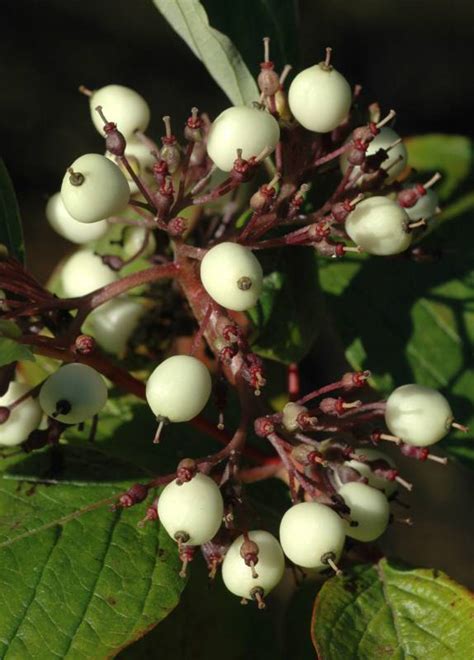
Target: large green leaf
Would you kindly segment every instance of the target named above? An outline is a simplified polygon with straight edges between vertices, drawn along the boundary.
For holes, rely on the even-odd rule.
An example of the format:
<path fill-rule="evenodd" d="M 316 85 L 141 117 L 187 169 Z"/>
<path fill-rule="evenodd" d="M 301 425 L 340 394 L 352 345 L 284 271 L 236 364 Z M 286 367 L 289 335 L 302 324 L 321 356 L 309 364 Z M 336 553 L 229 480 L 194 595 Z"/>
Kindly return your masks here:
<path fill-rule="evenodd" d="M 245 64 L 239 52 L 230 39 L 210 25 L 208 17 L 204 8 L 199 0 L 153 0 L 158 9 L 206 67 L 210 74 L 235 106 L 258 100 L 259 94 L 255 80 Z"/>
<path fill-rule="evenodd" d="M 258 305 L 249 313 L 258 331 L 253 343 L 253 348 L 259 355 L 285 363 L 298 362 L 307 354 L 318 333 L 323 312 L 323 304 L 318 282 L 317 259 L 313 251 L 307 248 L 294 248 L 286 255 L 282 250 L 270 257 L 273 270 L 264 279 L 263 289 Z"/>
<path fill-rule="evenodd" d="M 53 453 L 56 465 L 51 465 L 49 452 L 34 455 L 10 467 L 0 481 L 0 646 L 1 658 L 22 658 L 55 657 L 80 659 L 109 657 L 141 636 L 162 619 L 177 605 L 184 582 L 178 575 L 179 562 L 175 544 L 157 524 L 139 530 L 137 523 L 143 515 L 142 507 L 112 512 L 109 505 L 133 478 L 143 478 L 143 474 L 127 464 L 105 459 L 94 450 L 64 447 Z M 51 474 L 51 467 L 56 467 L 56 474 Z"/>
<path fill-rule="evenodd" d="M 349 575 L 330 579 L 322 588 L 316 601 L 313 613 L 312 630 L 313 638 L 319 657 L 323 660 L 346 660 L 350 658 L 369 660 L 380 657 L 397 659 L 412 658 L 427 658 L 431 660 L 466 659 L 472 657 L 474 634 L 474 602 L 473 595 L 444 574 L 430 569 L 410 569 L 384 559 L 375 566 L 358 566 Z"/>
<path fill-rule="evenodd" d="M 0 243 L 7 247 L 9 254 L 24 262 L 25 254 L 23 235 L 18 206 L 12 183 L 4 163 L 0 158 Z"/>

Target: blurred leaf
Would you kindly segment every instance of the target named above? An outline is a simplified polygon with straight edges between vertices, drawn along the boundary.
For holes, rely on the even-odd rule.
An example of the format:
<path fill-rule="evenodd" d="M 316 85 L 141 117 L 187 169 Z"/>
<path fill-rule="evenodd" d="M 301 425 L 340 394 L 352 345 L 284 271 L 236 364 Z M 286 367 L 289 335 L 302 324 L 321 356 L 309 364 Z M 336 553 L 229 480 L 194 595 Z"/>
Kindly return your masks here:
<path fill-rule="evenodd" d="M 28 347 L 15 341 L 16 340 L 4 336 L 0 336 L 0 367 L 21 360 L 29 360 L 34 361 L 35 357 Z"/>
<path fill-rule="evenodd" d="M 141 636 L 162 619 L 177 605 L 185 581 L 178 577 L 179 563 L 175 544 L 162 529 L 152 525 L 140 530 L 136 525 L 143 516 L 143 507 L 112 512 L 108 505 L 132 482 L 123 480 L 126 475 L 143 477 L 143 473 L 110 459 L 91 449 L 80 451 L 65 447 L 36 454 L 11 466 L 0 481 L 0 605 L 3 614 L 0 620 L 0 654 L 4 657 L 28 659 L 42 657 L 79 658 L 108 658 Z M 34 485 L 22 481 L 26 477 Z"/>
<path fill-rule="evenodd" d="M 255 80 L 245 64 L 238 50 L 227 36 L 210 26 L 207 13 L 199 0 L 153 0 L 155 5 L 175 30 L 184 40 L 195 54 L 203 63 L 213 78 L 235 106 L 258 100 L 259 94 Z"/>
<path fill-rule="evenodd" d="M 118 656 L 120 660 L 153 660 L 157 658 L 179 660 L 239 660 L 245 659 L 274 660 L 281 657 L 277 649 L 276 623 L 272 618 L 272 611 L 277 604 L 270 594 L 268 609 L 263 613 L 256 608 L 254 602 L 245 607 L 240 604 L 240 599 L 228 592 L 224 586 L 220 574 L 212 584 L 202 559 L 198 554 L 189 569 L 189 581 L 179 606 L 158 628 L 134 645 L 130 647 Z"/>
<path fill-rule="evenodd" d="M 10 254 L 19 260 L 24 264 L 25 257 L 24 240 L 18 206 L 12 182 L 3 161 L 0 158 L 0 243 L 6 246 Z"/>
<path fill-rule="evenodd" d="M 325 660 L 345 660 L 352 658 L 427 658 L 434 660 L 472 658 L 472 644 L 474 637 L 474 595 L 441 572 L 429 569 L 411 569 L 382 558 L 377 566 L 358 566 L 349 574 L 341 578 L 335 577 L 326 582 L 316 599 L 313 615 L 312 628 L 313 640 L 319 656 Z"/>
<path fill-rule="evenodd" d="M 204 0 L 204 4 L 213 24 L 236 44 L 250 70 L 257 76 L 259 72 L 259 65 L 263 58 L 263 37 L 268 36 L 271 40 L 271 58 L 275 63 L 278 71 L 286 64 L 298 65 L 299 57 L 297 23 L 297 3 L 292 0 L 239 0 L 239 2 L 227 3 L 220 0 Z"/>
<path fill-rule="evenodd" d="M 318 283 L 318 264 L 314 251 L 303 248 L 293 248 L 288 255 L 281 252 L 273 253 L 272 266 L 275 270 L 265 277 L 263 289 L 258 305 L 248 313 L 258 330 L 252 346 L 255 352 L 264 357 L 285 363 L 298 362 L 306 355 L 317 336 L 322 315 L 322 298 Z"/>
<path fill-rule="evenodd" d="M 439 171 L 443 176 L 442 180 L 435 186 L 442 200 L 448 199 L 453 193 L 467 178 L 473 166 L 473 149 L 471 139 L 458 135 L 436 134 L 429 134 L 406 139 L 405 143 L 408 150 L 408 156 L 409 164 L 420 172 L 432 172 Z"/>

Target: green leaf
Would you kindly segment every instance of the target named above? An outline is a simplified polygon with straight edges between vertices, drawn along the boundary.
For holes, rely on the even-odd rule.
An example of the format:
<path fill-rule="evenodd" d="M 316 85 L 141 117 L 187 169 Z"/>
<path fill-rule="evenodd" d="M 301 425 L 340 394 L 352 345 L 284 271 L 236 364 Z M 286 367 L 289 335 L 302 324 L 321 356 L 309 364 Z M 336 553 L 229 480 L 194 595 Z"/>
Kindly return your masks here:
<path fill-rule="evenodd" d="M 4 163 L 0 158 L 0 244 L 5 245 L 10 255 L 14 256 L 24 263 L 25 257 L 24 240 L 18 206 L 12 182 Z"/>
<path fill-rule="evenodd" d="M 471 139 L 458 135 L 436 134 L 429 134 L 410 138 L 404 140 L 408 150 L 408 160 L 411 166 L 421 172 L 427 171 L 432 172 L 439 171 L 444 176 L 436 188 L 442 200 L 448 199 L 453 193 L 468 177 L 473 165 L 473 149 Z"/>
<path fill-rule="evenodd" d="M 472 657 L 472 642 L 474 638 L 474 595 L 444 574 L 430 569 L 411 569 L 384 559 L 375 566 L 359 566 L 343 578 L 335 577 L 326 582 L 316 599 L 313 615 L 312 628 L 313 640 L 320 659 L 335 660 L 385 658 L 401 659 L 406 658 L 429 658 L 433 660 L 461 659 Z"/>
<path fill-rule="evenodd" d="M 208 17 L 204 8 L 199 0 L 153 0 L 155 5 L 175 30 L 184 40 L 194 53 L 203 63 L 212 77 L 226 94 L 234 105 L 242 105 L 259 99 L 259 93 L 256 83 L 237 49 L 228 37 L 212 27 L 209 23 Z"/>
<path fill-rule="evenodd" d="M 27 346 L 20 344 L 13 339 L 5 336 L 0 336 L 0 367 L 21 360 L 27 360 L 34 361 L 35 357 L 31 351 Z"/>
<path fill-rule="evenodd" d="M 145 513 L 140 505 L 129 510 L 110 511 L 110 504 L 130 483 L 124 476 L 144 478 L 142 471 L 110 459 L 106 460 L 96 450 L 63 447 L 53 453 L 43 452 L 10 467 L 0 481 L 0 652 L 2 659 L 56 657 L 71 659 L 112 657 L 122 648 L 143 635 L 161 620 L 177 605 L 184 582 L 178 575 L 179 562 L 175 544 L 157 524 L 140 529 L 136 525 Z M 30 481 L 39 481 L 32 486 L 17 480 L 26 478 Z M 53 479 L 50 467 L 60 472 Z M 49 457 L 56 457 L 55 464 L 49 465 Z"/>
<path fill-rule="evenodd" d="M 204 4 L 213 25 L 229 37 L 237 46 L 249 68 L 257 76 L 259 72 L 259 64 L 263 59 L 263 49 L 262 38 L 268 36 L 271 40 L 271 59 L 275 62 L 277 70 L 281 70 L 286 63 L 297 67 L 299 59 L 297 20 L 297 3 L 290 0 L 239 0 L 239 2 L 227 3 L 220 0 L 204 0 Z"/>
<path fill-rule="evenodd" d="M 318 282 L 317 259 L 313 251 L 307 248 L 293 248 L 288 255 L 282 252 L 272 253 L 271 262 L 274 270 L 264 278 L 263 291 L 257 307 L 250 311 L 250 316 L 256 327 L 257 333 L 252 346 L 254 351 L 264 357 L 285 363 L 298 362 L 306 355 L 317 336 L 323 311 L 322 298 Z"/>

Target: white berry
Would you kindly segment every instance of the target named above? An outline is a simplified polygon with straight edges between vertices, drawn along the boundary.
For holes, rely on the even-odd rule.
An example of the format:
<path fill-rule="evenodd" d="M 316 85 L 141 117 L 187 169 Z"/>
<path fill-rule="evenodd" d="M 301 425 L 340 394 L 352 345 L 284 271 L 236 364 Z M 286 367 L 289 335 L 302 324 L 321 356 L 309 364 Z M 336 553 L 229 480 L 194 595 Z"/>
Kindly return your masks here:
<path fill-rule="evenodd" d="M 339 558 L 343 548 L 345 537 L 345 530 L 343 520 L 331 509 L 325 505 L 314 502 L 304 502 L 293 506 L 283 516 L 280 526 L 280 542 L 286 556 L 294 563 L 304 568 L 324 569 L 328 567 L 327 558 L 332 559 L 335 563 Z"/>
<path fill-rule="evenodd" d="M 267 111 L 245 106 L 237 106 L 226 109 L 213 121 L 209 134 L 207 144 L 207 152 L 212 161 L 222 170 L 228 172 L 232 169 L 237 156 L 237 149 L 241 149 L 243 158 L 248 160 L 259 155 L 267 146 L 270 152 L 274 150 L 280 138 L 280 131 L 278 123 Z"/>
<path fill-rule="evenodd" d="M 39 426 L 42 416 L 42 411 L 37 399 L 29 397 L 12 409 L 6 422 L 0 425 L 0 446 L 14 446 L 19 444 L 26 440 L 29 434 Z M 18 399 L 31 389 L 28 385 L 15 382 L 11 382 L 5 394 L 0 397 L 0 407 L 9 405 Z"/>
<path fill-rule="evenodd" d="M 117 280 L 117 274 L 104 264 L 99 256 L 86 249 L 81 249 L 69 257 L 64 264 L 61 271 L 60 281 L 64 297 L 73 297 L 85 295 L 97 289 L 112 283 Z"/>
<path fill-rule="evenodd" d="M 252 592 L 257 588 L 262 590 L 262 595 L 267 595 L 280 581 L 284 573 L 285 561 L 282 549 L 276 538 L 268 532 L 263 530 L 249 531 L 248 537 L 258 546 L 258 561 L 254 568 L 258 576 L 253 578 L 251 568 L 245 562 L 240 553 L 241 547 L 244 542 L 244 537 L 240 536 L 232 543 L 227 552 L 222 565 L 222 577 L 225 585 L 230 592 L 242 598 L 251 599 L 253 596 Z"/>
<path fill-rule="evenodd" d="M 359 524 L 355 527 L 346 522 L 346 534 L 355 539 L 366 542 L 375 540 L 384 532 L 388 524 L 390 515 L 389 503 L 385 495 L 379 490 L 360 482 L 348 482 L 339 490 L 339 494 L 350 509 L 350 516 L 351 520 Z"/>
<path fill-rule="evenodd" d="M 66 209 L 59 192 L 50 197 L 47 204 L 45 213 L 48 221 L 52 228 L 60 235 L 64 238 L 76 244 L 82 244 L 97 240 L 107 233 L 108 225 L 105 219 L 94 223 L 87 223 L 79 222 L 70 215 Z"/>
<path fill-rule="evenodd" d="M 381 476 L 377 476 L 372 470 L 370 462 L 379 461 L 383 461 L 387 464 L 389 468 L 395 468 L 395 463 L 391 457 L 379 450 L 369 447 L 362 447 L 354 450 L 354 453 L 365 458 L 369 462 L 364 462 L 355 458 L 345 462 L 344 464 L 356 470 L 359 474 L 367 479 L 369 485 L 383 491 L 388 498 L 398 489 L 395 481 L 391 481 Z"/>
<path fill-rule="evenodd" d="M 142 227 L 136 226 L 127 228 L 124 234 L 123 253 L 124 259 L 129 259 L 138 253 L 138 251 L 142 249 L 147 234 L 147 230 Z M 155 253 L 156 247 L 156 240 L 152 231 L 148 231 L 148 234 L 146 245 L 139 256 L 145 259 Z"/>
<path fill-rule="evenodd" d="M 391 433 L 400 438 L 407 444 L 422 447 L 431 445 L 442 439 L 448 432 L 453 420 L 452 410 L 446 398 L 436 390 L 424 386 L 413 384 L 409 384 L 396 388 L 388 398 L 386 406 L 385 421 Z"/>
<path fill-rule="evenodd" d="M 290 432 L 294 432 L 300 428 L 298 421 L 298 418 L 301 414 L 309 412 L 307 408 L 294 402 L 288 402 L 284 407 L 282 413 L 282 423 L 285 428 Z"/>
<path fill-rule="evenodd" d="M 102 136 L 104 133 L 104 124 L 95 108 L 101 106 L 104 114 L 108 121 L 116 124 L 118 129 L 124 136 L 128 140 L 134 136 L 135 131 L 146 132 L 150 119 L 150 110 L 148 105 L 142 96 L 132 89 L 121 85 L 111 84 L 94 91 L 90 99 L 90 108 L 92 120 L 96 128 Z"/>
<path fill-rule="evenodd" d="M 248 310 L 256 304 L 262 289 L 263 273 L 259 261 L 249 249 L 236 243 L 230 242 L 225 242 L 212 247 L 206 254 L 201 263 L 201 281 L 208 294 L 219 304 L 228 309 L 236 311 Z"/>
<path fill-rule="evenodd" d="M 200 545 L 209 541 L 215 536 L 221 524 L 224 510 L 222 495 L 217 485 L 210 477 L 198 472 L 189 482 L 185 482 L 180 485 L 174 481 L 165 486 L 159 497 L 157 508 L 159 520 L 170 536 L 176 540 L 181 535 L 181 540 L 188 545 Z"/>
<path fill-rule="evenodd" d="M 288 96 L 289 105 L 292 113 L 299 123 L 308 130 L 323 133 L 330 132 L 340 124 L 346 117 L 350 109 L 352 98 L 351 87 L 345 78 L 333 67 L 320 63 L 301 71 L 295 78 L 290 86 Z"/>
<path fill-rule="evenodd" d="M 67 424 L 78 424 L 99 413 L 107 401 L 107 388 L 103 377 L 94 369 L 86 365 L 77 363 L 71 363 L 61 367 L 45 381 L 40 391 L 39 402 L 42 409 L 47 415 Z"/>
<path fill-rule="evenodd" d="M 360 202 L 348 216 L 345 225 L 346 231 L 350 238 L 367 253 L 375 255 L 391 255 L 400 253 L 408 248 L 412 240 L 412 235 L 408 229 L 409 219 L 405 211 L 394 201 L 384 196 L 374 196 Z"/>
<path fill-rule="evenodd" d="M 428 219 L 432 217 L 437 213 L 439 201 L 437 193 L 432 188 L 428 188 L 425 194 L 419 197 L 413 206 L 404 208 L 411 221 L 415 221 L 423 219 Z"/>
<path fill-rule="evenodd" d="M 65 208 L 78 222 L 91 223 L 101 221 L 105 218 L 121 213 L 126 207 L 129 201 L 130 193 L 128 182 L 121 170 L 111 160 L 99 154 L 85 154 L 74 161 L 64 176 L 61 188 L 61 195 Z"/>
<path fill-rule="evenodd" d="M 381 168 L 388 172 L 386 182 L 391 183 L 403 172 L 407 165 L 408 153 L 404 144 L 401 142 L 388 151 L 386 159 L 382 161 Z M 388 127 L 382 127 L 379 133 L 369 144 L 366 152 L 366 156 L 370 156 L 375 154 L 381 149 L 386 149 L 396 142 L 400 137 L 394 130 Z M 357 184 L 359 185 L 367 179 L 367 175 L 360 176 L 360 168 L 355 166 L 351 175 L 351 179 L 357 177 Z M 347 157 L 347 151 L 340 157 L 340 165 L 342 174 L 344 175 L 349 165 Z"/>
<path fill-rule="evenodd" d="M 88 326 L 90 333 L 95 339 L 101 348 L 110 353 L 117 355 L 122 355 L 125 351 L 129 340 L 137 328 L 142 317 L 146 311 L 145 307 L 139 302 L 127 297 L 123 297 L 111 300 L 99 307 L 90 314 L 87 320 Z"/>
<path fill-rule="evenodd" d="M 181 422 L 188 421 L 200 413 L 206 404 L 211 393 L 212 384 L 210 373 L 203 363 L 194 357 L 183 355 L 177 355 L 167 359 L 154 369 L 148 380 L 146 388 L 146 395 L 148 403 L 154 414 L 159 418 L 163 418 L 171 422 Z"/>

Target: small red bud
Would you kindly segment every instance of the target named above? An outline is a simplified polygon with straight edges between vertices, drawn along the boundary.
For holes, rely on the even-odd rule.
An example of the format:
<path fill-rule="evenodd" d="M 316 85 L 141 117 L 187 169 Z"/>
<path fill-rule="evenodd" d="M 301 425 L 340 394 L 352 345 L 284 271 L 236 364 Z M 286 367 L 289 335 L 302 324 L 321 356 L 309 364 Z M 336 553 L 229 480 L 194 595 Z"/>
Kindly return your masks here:
<path fill-rule="evenodd" d="M 179 485 L 190 481 L 194 477 L 197 472 L 197 464 L 195 460 L 191 458 L 186 458 L 181 460 L 178 464 L 176 474 L 177 477 L 176 482 Z"/>
<path fill-rule="evenodd" d="M 128 508 L 145 500 L 148 494 L 148 486 L 138 483 L 133 485 L 130 489 L 119 498 L 118 505 L 123 508 Z"/>
<path fill-rule="evenodd" d="M 254 423 L 254 429 L 256 434 L 260 437 L 266 437 L 275 431 L 273 422 L 269 419 L 265 417 L 261 417 L 256 419 Z"/>
<path fill-rule="evenodd" d="M 82 355 L 89 355 L 95 351 L 96 345 L 96 341 L 91 335 L 81 334 L 76 337 L 74 344 L 74 351 Z"/>

